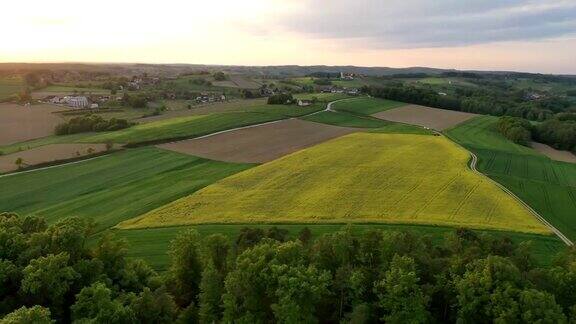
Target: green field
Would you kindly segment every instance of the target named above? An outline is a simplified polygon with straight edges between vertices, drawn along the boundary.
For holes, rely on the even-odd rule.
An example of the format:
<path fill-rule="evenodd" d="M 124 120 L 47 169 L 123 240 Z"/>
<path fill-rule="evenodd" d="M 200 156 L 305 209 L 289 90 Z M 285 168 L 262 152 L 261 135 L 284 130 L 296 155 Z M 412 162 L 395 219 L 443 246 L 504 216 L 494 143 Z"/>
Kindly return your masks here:
<path fill-rule="evenodd" d="M 513 192 L 537 211 L 551 223 L 572 240 L 576 240 L 576 164 L 554 161 L 529 148 L 512 143 L 499 134 L 494 127 L 498 119 L 494 117 L 478 117 L 448 131 L 448 135 L 475 153 L 479 157 L 478 170 L 502 184 Z"/>
<path fill-rule="evenodd" d="M 378 128 L 385 127 L 391 123 L 380 119 L 368 116 L 357 115 L 343 111 L 344 112 L 338 112 L 324 111 L 317 114 L 309 116 L 302 118 L 302 119 L 315 122 L 320 123 L 344 127 L 369 128 Z"/>
<path fill-rule="evenodd" d="M 103 94 L 110 94 L 110 90 L 94 87 L 80 87 L 64 85 L 53 85 L 38 90 L 37 92 L 46 93 L 82 93 Z"/>
<path fill-rule="evenodd" d="M 158 228 L 139 230 L 113 230 L 114 235 L 118 238 L 125 239 L 128 243 L 129 248 L 128 252 L 130 257 L 144 259 L 157 270 L 162 271 L 167 268 L 169 261 L 168 253 L 170 242 L 180 232 L 190 228 L 195 228 L 202 236 L 219 233 L 234 239 L 237 235 L 243 227 L 269 228 L 275 225 L 279 228 L 289 230 L 289 238 L 295 238 L 302 229 L 308 227 L 311 231 L 314 238 L 344 228 L 344 224 L 319 224 L 266 225 L 250 224 L 248 225 L 204 225 L 177 227 Z M 492 235 L 509 237 L 514 243 L 529 241 L 533 242 L 531 251 L 541 265 L 549 265 L 553 256 L 566 246 L 554 236 L 511 232 L 489 231 L 477 231 Z M 447 234 L 454 231 L 455 228 L 434 226 L 382 224 L 356 224 L 352 226 L 353 232 L 358 232 L 375 229 L 389 231 L 405 231 L 412 232 L 418 235 L 425 235 L 430 236 L 432 240 L 439 241 Z"/>
<path fill-rule="evenodd" d="M 93 218 L 99 225 L 99 229 L 109 228 L 121 221 L 134 217 L 184 196 L 225 177 L 251 167 L 247 164 L 235 164 L 208 160 L 150 147 L 139 149 L 127 150 L 84 162 L 26 173 L 17 174 L 6 177 L 0 177 L 0 211 L 16 212 L 23 215 L 34 214 L 45 217 L 51 223 L 65 217 L 76 216 Z"/>
<path fill-rule="evenodd" d="M 399 107 L 406 105 L 405 103 L 390 100 L 374 98 L 362 97 L 360 98 L 340 101 L 333 104 L 332 109 L 343 112 L 347 112 L 360 115 L 369 115 Z"/>
<path fill-rule="evenodd" d="M 394 101 L 372 98 L 360 97 L 358 98 L 352 98 L 334 103 L 332 106 L 333 111 L 322 112 L 314 115 L 305 117 L 304 119 L 310 121 L 327 124 L 345 127 L 368 128 L 382 128 L 395 123 L 369 116 L 372 114 L 405 105 L 406 104 Z"/>
<path fill-rule="evenodd" d="M 18 78 L 0 78 L 0 100 L 8 98 L 16 94 L 21 91 L 24 87 L 24 84 L 22 80 Z"/>
<path fill-rule="evenodd" d="M 304 108 L 293 106 L 273 106 L 269 105 L 258 108 L 254 108 L 249 112 L 238 112 L 191 116 L 168 119 L 139 125 L 123 130 L 98 134 L 84 138 L 80 142 L 94 143 L 111 141 L 118 143 L 137 143 L 177 139 L 191 138 L 229 129 L 276 120 L 307 114 L 324 108 L 319 104 L 314 106 Z"/>
<path fill-rule="evenodd" d="M 121 223 L 118 227 L 123 229 L 213 223 L 396 223 L 459 226 L 482 229 L 492 229 L 542 233 L 549 233 L 548 229 L 539 222 L 523 207 L 486 178 L 473 172 L 466 167 L 469 157 L 468 153 L 444 137 L 434 136 L 354 133 L 295 153 L 224 179 L 195 193 L 135 219 Z"/>

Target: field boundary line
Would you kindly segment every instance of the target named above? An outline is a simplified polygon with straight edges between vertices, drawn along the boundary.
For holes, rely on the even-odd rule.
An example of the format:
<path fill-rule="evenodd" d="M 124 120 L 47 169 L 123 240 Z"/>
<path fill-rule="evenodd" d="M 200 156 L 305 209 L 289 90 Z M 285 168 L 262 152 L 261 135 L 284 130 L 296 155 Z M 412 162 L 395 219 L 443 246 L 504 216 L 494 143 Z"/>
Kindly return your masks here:
<path fill-rule="evenodd" d="M 55 168 L 60 167 L 76 164 L 86 162 L 97 159 L 102 158 L 109 155 L 110 154 L 105 154 L 87 159 L 83 159 L 76 161 L 66 163 L 58 164 L 53 165 L 41 168 L 38 168 L 30 170 L 20 171 L 8 173 L 9 174 L 0 175 L 0 179 L 1 178 L 18 175 L 28 173 Z"/>
<path fill-rule="evenodd" d="M 542 223 L 546 226 L 568 246 L 574 246 L 574 243 L 559 230 L 550 223 L 534 209 L 515 194 L 507 188 L 498 182 L 481 172 L 477 170 L 476 166 L 478 161 L 476 154 L 470 151 L 458 143 L 449 136 L 445 134 L 445 137 L 449 139 L 454 143 L 465 150 L 470 154 L 471 158 L 470 162 L 468 166 L 474 172 L 485 177 L 501 189 L 512 197 L 523 206 L 534 216 Z"/>
<path fill-rule="evenodd" d="M 335 100 L 328 103 L 325 109 L 316 111 L 305 115 L 285 118 L 256 124 L 239 127 L 220 131 L 193 138 L 164 143 L 162 144 L 170 144 L 185 141 L 202 139 L 230 132 L 240 130 L 253 128 L 261 126 L 273 124 L 278 123 L 289 120 L 299 119 L 305 117 L 311 116 L 323 112 L 337 112 L 331 108 L 332 104 L 338 102 L 348 100 L 357 99 L 359 98 L 344 98 L 342 99 Z"/>

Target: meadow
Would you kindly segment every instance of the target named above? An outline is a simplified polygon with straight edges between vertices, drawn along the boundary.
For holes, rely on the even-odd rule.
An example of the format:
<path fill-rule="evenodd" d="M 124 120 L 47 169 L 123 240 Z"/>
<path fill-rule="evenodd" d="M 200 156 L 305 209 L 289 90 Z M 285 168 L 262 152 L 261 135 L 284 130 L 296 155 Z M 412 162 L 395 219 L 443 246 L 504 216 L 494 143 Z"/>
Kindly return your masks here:
<path fill-rule="evenodd" d="M 333 103 L 331 112 L 323 112 L 302 118 L 303 119 L 316 122 L 321 123 L 344 127 L 369 128 L 383 128 L 394 123 L 390 122 L 370 116 L 371 114 L 391 109 L 405 105 L 404 103 L 381 99 L 361 97 L 357 98 L 353 98 Z"/>
<path fill-rule="evenodd" d="M 222 234 L 234 239 L 242 229 L 247 227 L 267 229 L 273 227 L 289 231 L 288 237 L 294 240 L 304 228 L 310 229 L 313 238 L 329 233 L 337 231 L 348 225 L 342 224 L 270 224 L 266 225 L 258 224 L 209 224 L 203 225 L 169 227 L 128 230 L 111 230 L 115 237 L 126 240 L 128 247 L 128 257 L 144 259 L 157 271 L 165 271 L 169 263 L 169 257 L 168 253 L 171 242 L 180 232 L 193 228 L 203 236 L 214 234 Z M 478 231 L 478 233 L 483 234 L 508 237 L 513 243 L 531 242 L 531 249 L 538 263 L 545 266 L 551 264 L 553 256 L 566 246 L 560 240 L 553 236 L 513 232 L 491 231 Z M 420 236 L 428 236 L 433 241 L 439 241 L 449 233 L 454 232 L 454 228 L 437 226 L 390 224 L 355 224 L 350 227 L 353 233 L 359 233 L 371 230 L 396 231 L 404 231 L 413 233 Z"/>
<path fill-rule="evenodd" d="M 539 233 L 550 233 L 544 226 L 513 198 L 507 195 L 488 179 L 469 170 L 466 165 L 469 158 L 468 153 L 444 137 L 434 136 L 355 133 L 298 152 L 227 178 L 188 196 L 136 218 L 119 224 L 118 228 L 125 229 L 212 223 L 389 223 L 442 225 Z"/>
<path fill-rule="evenodd" d="M 24 85 L 23 81 L 19 78 L 0 78 L 0 100 L 9 98 L 10 97 L 16 94 L 21 91 L 24 87 Z"/>
<path fill-rule="evenodd" d="M 554 161 L 530 148 L 515 144 L 500 135 L 495 128 L 497 117 L 478 117 L 448 131 L 449 136 L 476 154 L 480 158 L 476 169 L 502 184 L 527 203 L 563 233 L 571 239 L 576 240 L 576 176 L 576 164 Z"/>
<path fill-rule="evenodd" d="M 380 112 L 400 107 L 406 105 L 406 103 L 395 101 L 383 99 L 376 98 L 360 97 L 360 98 L 348 100 L 337 102 L 332 105 L 332 109 L 342 112 L 348 112 L 353 114 L 364 115 L 371 115 Z"/>
<path fill-rule="evenodd" d="M 66 217 L 75 216 L 91 218 L 98 223 L 98 229 L 104 229 L 185 196 L 211 183 L 252 166 L 248 164 L 233 164 L 208 160 L 156 148 L 150 147 L 123 151 L 80 163 L 0 177 L 0 210 L 16 212 L 22 215 L 34 214 L 45 217 L 50 224 Z"/>

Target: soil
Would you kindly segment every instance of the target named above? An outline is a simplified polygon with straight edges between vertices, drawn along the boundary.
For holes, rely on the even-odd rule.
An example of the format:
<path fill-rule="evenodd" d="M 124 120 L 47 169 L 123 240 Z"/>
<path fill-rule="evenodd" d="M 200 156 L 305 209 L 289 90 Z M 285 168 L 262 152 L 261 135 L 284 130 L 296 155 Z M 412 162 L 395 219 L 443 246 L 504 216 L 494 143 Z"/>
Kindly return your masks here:
<path fill-rule="evenodd" d="M 426 127 L 440 131 L 454 126 L 478 115 L 470 113 L 455 111 L 434 108 L 416 105 L 407 105 L 401 107 L 377 113 L 373 115 L 373 116 L 381 119 Z"/>
<path fill-rule="evenodd" d="M 160 145 L 159 147 L 210 159 L 230 162 L 259 163 L 267 162 L 316 144 L 357 131 L 357 129 L 327 125 L 295 119 L 289 119 L 254 127 L 241 129 L 201 138 L 182 141 Z"/>

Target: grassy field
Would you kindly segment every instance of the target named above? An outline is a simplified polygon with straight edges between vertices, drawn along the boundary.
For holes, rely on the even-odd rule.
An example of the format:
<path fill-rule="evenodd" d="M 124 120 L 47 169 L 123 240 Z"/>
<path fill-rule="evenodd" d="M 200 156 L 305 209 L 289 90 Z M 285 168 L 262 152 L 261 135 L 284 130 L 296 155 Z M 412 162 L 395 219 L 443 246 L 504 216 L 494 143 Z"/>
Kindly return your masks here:
<path fill-rule="evenodd" d="M 322 109 L 321 105 L 304 108 L 293 106 L 272 106 L 268 105 L 260 108 L 254 108 L 249 112 L 243 112 L 225 113 L 191 116 L 168 119 L 139 125 L 123 130 L 99 134 L 83 138 L 80 142 L 103 142 L 110 141 L 118 143 L 136 143 L 174 139 L 180 139 L 200 136 L 224 130 L 286 118 L 302 115 Z"/>
<path fill-rule="evenodd" d="M 344 112 L 332 112 L 324 111 L 317 114 L 309 116 L 302 118 L 302 119 L 319 123 L 345 127 L 368 128 L 380 128 L 388 125 L 390 122 L 368 116 L 357 115 L 343 111 Z"/>
<path fill-rule="evenodd" d="M 24 84 L 22 80 L 18 78 L 0 78 L 0 100 L 8 98 L 16 94 L 22 90 L 24 86 Z"/>
<path fill-rule="evenodd" d="M 296 238 L 301 230 L 308 226 L 314 238 L 319 236 L 342 229 L 345 225 L 341 224 L 298 224 L 266 225 L 250 224 L 248 225 L 204 225 L 158 228 L 138 230 L 113 230 L 112 233 L 118 238 L 125 239 L 129 245 L 128 253 L 130 257 L 144 259 L 158 271 L 166 270 L 169 263 L 169 258 L 168 254 L 170 242 L 179 232 L 192 228 L 196 229 L 203 236 L 214 234 L 223 234 L 233 239 L 237 236 L 241 229 L 247 226 L 266 229 L 275 226 L 289 231 L 290 238 Z M 509 237 L 513 242 L 518 243 L 528 241 L 532 242 L 532 251 L 540 265 L 550 265 L 553 256 L 566 246 L 554 236 L 511 232 L 489 231 L 477 231 L 489 235 Z M 351 227 L 353 232 L 358 233 L 369 230 L 402 231 L 412 232 L 417 235 L 426 235 L 435 241 L 440 241 L 447 234 L 454 231 L 455 228 L 434 226 L 381 224 L 356 224 Z"/>
<path fill-rule="evenodd" d="M 294 98 L 299 99 L 307 99 L 309 100 L 316 99 L 319 101 L 326 102 L 347 98 L 349 98 L 349 96 L 345 94 L 341 93 L 303 93 L 301 94 L 296 94 L 295 93 Z"/>
<path fill-rule="evenodd" d="M 353 98 L 348 100 L 337 102 L 332 105 L 333 112 L 322 112 L 302 119 L 321 123 L 345 127 L 368 128 L 383 128 L 394 123 L 370 116 L 371 114 L 395 108 L 404 105 L 403 103 L 387 100 L 363 97 Z"/>
<path fill-rule="evenodd" d="M 189 194 L 222 178 L 251 167 L 247 164 L 234 164 L 207 160 L 150 147 L 140 149 L 128 150 L 81 163 L 14 175 L 0 178 L 0 211 L 11 211 L 23 214 L 34 214 L 45 217 L 51 223 L 68 216 L 92 217 L 99 224 L 98 229 L 108 228 L 119 222 L 141 214 Z"/>
<path fill-rule="evenodd" d="M 210 223 L 394 223 L 463 226 L 473 228 L 507 230 L 540 233 L 548 233 L 548 229 L 538 222 L 527 210 L 483 176 L 477 175 L 466 167 L 469 157 L 467 152 L 443 137 L 435 136 L 375 134 L 357 133 L 342 137 L 296 153 L 227 178 L 189 196 L 137 218 L 120 224 L 120 228 L 138 228 Z"/>
<path fill-rule="evenodd" d="M 572 240 L 576 240 L 576 164 L 554 161 L 538 153 L 532 149 L 515 144 L 502 137 L 495 129 L 496 117 L 479 117 L 449 131 L 448 135 L 475 153 L 479 157 L 478 170 L 505 186 L 527 203 Z"/>
<path fill-rule="evenodd" d="M 347 112 L 360 115 L 371 115 L 379 112 L 388 110 L 406 105 L 405 103 L 389 100 L 374 98 L 362 97 L 364 98 L 360 98 L 342 101 L 333 104 L 332 107 L 334 110 L 342 112 Z"/>

